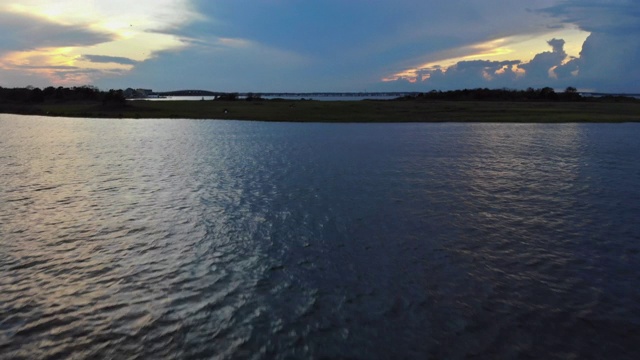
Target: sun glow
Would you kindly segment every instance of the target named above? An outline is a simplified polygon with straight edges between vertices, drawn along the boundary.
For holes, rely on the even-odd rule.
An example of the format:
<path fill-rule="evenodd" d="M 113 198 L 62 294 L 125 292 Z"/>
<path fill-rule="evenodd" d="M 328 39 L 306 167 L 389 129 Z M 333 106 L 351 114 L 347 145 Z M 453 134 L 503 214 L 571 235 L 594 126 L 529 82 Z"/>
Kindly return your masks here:
<path fill-rule="evenodd" d="M 22 48 L 0 51 L 0 68 L 10 71 L 44 75 L 54 85 L 72 81 L 91 81 L 91 77 L 101 74 L 119 73 L 132 69 L 136 63 L 152 58 L 159 51 L 175 50 L 187 45 L 181 39 L 162 30 L 191 21 L 198 17 L 190 12 L 187 0 L 140 0 L 133 2 L 122 0 L 101 1 L 97 0 L 65 0 L 52 2 L 47 0 L 10 0 L 8 4 L 0 4 L 0 13 L 6 13 L 33 19 L 29 24 L 25 24 L 25 37 L 35 31 L 44 40 L 39 43 L 26 45 Z M 42 33 L 41 28 L 51 28 L 62 29 L 59 34 L 52 37 Z M 120 62 L 94 61 L 95 55 L 124 60 Z M 46 45 L 48 41 L 64 42 L 67 37 L 68 46 L 54 47 Z M 85 58 L 85 54 L 94 56 Z M 70 76 L 71 71 L 77 75 Z"/>

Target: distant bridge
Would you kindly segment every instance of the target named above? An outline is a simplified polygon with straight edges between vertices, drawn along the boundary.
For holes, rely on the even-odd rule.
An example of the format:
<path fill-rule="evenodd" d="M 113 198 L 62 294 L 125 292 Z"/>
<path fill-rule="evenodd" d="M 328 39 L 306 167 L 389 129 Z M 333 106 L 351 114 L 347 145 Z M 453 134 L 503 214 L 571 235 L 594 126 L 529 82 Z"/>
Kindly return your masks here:
<path fill-rule="evenodd" d="M 154 92 L 153 95 L 166 96 L 219 96 L 232 93 L 236 94 L 240 97 L 245 97 L 249 95 L 275 98 L 279 97 L 288 98 L 307 98 L 330 97 L 400 97 L 408 95 L 414 95 L 418 92 L 216 92 L 205 90 L 176 90 L 178 91 Z"/>

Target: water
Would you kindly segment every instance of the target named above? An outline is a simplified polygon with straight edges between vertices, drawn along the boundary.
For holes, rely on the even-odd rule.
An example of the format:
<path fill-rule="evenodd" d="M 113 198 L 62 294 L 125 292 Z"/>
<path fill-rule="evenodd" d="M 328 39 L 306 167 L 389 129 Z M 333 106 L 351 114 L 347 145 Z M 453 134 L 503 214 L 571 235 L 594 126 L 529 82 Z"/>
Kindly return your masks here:
<path fill-rule="evenodd" d="M 635 358 L 640 350 L 640 194 L 640 124 L 309 124 L 174 120 L 108 120 L 0 116 L 0 359 L 189 358 L 383 358 Z"/>
<path fill-rule="evenodd" d="M 406 94 L 400 93 L 390 95 L 386 94 L 382 95 L 376 93 L 368 95 L 329 95 L 319 94 L 303 93 L 295 96 L 274 96 L 266 95 L 261 97 L 266 100 L 272 99 L 299 100 L 303 98 L 307 100 L 326 101 L 350 101 L 373 100 L 388 100 L 397 98 Z M 168 97 L 152 98 L 131 99 L 131 101 L 207 101 L 214 100 L 215 96 L 166 96 Z M 243 97 L 239 97 L 242 101 Z"/>

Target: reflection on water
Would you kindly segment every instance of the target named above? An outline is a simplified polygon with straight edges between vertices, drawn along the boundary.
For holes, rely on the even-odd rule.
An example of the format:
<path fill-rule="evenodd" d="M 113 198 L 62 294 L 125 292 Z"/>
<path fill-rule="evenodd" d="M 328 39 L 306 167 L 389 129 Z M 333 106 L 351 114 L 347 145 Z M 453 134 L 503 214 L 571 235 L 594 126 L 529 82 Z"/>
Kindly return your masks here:
<path fill-rule="evenodd" d="M 557 124 L 298 124 L 218 121 L 57 119 L 0 115 L 0 358 L 322 358 L 494 358 L 517 357 L 554 358 L 632 358 L 640 349 L 639 277 L 640 227 L 636 219 L 640 213 L 638 125 Z"/>

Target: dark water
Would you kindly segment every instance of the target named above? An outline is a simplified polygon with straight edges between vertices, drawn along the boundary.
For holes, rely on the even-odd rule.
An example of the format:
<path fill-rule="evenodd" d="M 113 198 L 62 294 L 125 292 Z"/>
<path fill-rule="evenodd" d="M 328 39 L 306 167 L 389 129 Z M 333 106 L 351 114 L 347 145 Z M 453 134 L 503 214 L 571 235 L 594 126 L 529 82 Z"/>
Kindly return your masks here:
<path fill-rule="evenodd" d="M 430 358 L 635 358 L 640 352 L 640 124 L 521 124 L 305 124 L 172 120 L 102 120 L 0 116 L 0 359 L 72 359 L 347 358 L 375 359 Z"/>

